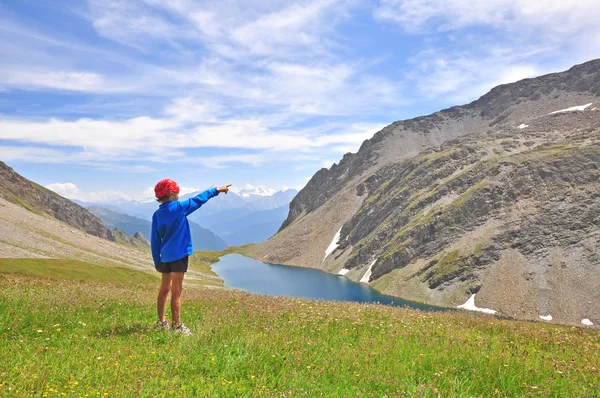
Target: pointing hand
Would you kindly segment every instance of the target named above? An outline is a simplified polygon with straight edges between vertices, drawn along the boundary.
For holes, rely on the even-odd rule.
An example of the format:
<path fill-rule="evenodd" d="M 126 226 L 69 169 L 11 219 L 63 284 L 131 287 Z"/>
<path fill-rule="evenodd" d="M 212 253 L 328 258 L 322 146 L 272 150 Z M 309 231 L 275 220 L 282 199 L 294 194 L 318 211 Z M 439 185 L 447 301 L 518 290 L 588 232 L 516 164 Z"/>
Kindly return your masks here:
<path fill-rule="evenodd" d="M 224 192 L 226 194 L 228 193 L 230 185 L 231 187 L 232 185 L 233 184 L 229 184 L 225 186 L 223 186 L 218 188 L 217 190 L 219 193 Z"/>

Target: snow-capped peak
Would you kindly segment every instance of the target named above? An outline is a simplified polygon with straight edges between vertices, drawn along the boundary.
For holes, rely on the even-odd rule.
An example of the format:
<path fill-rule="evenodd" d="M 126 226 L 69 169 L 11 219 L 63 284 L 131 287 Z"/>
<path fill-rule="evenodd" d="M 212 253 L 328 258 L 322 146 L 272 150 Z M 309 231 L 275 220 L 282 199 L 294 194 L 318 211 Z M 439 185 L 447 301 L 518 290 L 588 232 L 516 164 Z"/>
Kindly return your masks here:
<path fill-rule="evenodd" d="M 267 187 L 261 185 L 255 186 L 247 184 L 241 189 L 234 187 L 231 188 L 231 191 L 242 197 L 249 197 L 254 195 L 259 196 L 271 196 L 276 193 L 276 191 Z"/>

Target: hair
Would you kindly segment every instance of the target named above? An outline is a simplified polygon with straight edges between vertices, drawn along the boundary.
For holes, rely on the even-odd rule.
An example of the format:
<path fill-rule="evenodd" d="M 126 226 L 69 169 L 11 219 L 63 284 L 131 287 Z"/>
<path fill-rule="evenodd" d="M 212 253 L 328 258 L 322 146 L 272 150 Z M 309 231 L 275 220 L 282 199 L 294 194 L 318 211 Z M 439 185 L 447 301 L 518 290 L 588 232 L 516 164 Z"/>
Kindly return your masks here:
<path fill-rule="evenodd" d="M 171 195 L 175 194 L 178 195 L 180 194 L 176 192 L 172 192 L 167 195 L 160 198 L 157 198 L 157 202 L 161 204 L 165 203 L 168 201 L 174 200 L 176 199 L 172 199 L 171 196 Z"/>

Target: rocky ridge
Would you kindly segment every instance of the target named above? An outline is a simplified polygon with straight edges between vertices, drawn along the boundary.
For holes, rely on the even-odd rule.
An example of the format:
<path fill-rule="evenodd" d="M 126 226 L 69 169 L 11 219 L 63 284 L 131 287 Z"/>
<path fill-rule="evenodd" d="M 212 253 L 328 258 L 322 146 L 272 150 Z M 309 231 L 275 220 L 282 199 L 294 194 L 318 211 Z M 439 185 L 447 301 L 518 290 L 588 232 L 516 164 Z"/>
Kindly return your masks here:
<path fill-rule="evenodd" d="M 140 248 L 150 248 L 150 243 L 147 244 L 141 240 L 135 237 L 133 237 L 124 231 L 117 228 L 113 228 L 112 232 L 117 242 L 121 243 Z"/>
<path fill-rule="evenodd" d="M 92 214 L 86 209 L 59 195 L 46 188 L 28 180 L 17 173 L 3 162 L 0 161 L 0 196 L 8 201 L 21 206 L 37 214 L 45 214 L 49 215 L 89 234 L 115 242 L 115 238 L 110 230 L 103 225 L 101 220 Z"/>
<path fill-rule="evenodd" d="M 150 241 L 145 235 L 138 231 L 138 232 L 135 233 L 133 237 L 144 244 L 145 245 L 149 247 L 151 246 L 151 242 Z"/>

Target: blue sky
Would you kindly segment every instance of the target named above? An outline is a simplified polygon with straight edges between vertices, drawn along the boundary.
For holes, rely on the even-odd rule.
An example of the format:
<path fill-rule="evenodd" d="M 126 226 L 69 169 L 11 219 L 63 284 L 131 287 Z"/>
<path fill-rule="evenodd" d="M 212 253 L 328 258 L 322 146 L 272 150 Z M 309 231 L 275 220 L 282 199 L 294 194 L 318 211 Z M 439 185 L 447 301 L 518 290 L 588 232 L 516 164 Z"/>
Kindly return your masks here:
<path fill-rule="evenodd" d="M 347 152 L 355 152 L 363 141 L 393 121 L 428 114 L 446 107 L 470 102 L 497 85 L 564 69 L 600 56 L 600 28 L 597 22 L 597 0 L 582 0 L 572 4 L 556 0 L 391 0 L 369 1 L 352 0 L 262 1 L 122 0 L 2 1 L 0 10 L 0 158 L 27 177 L 70 197 L 87 200 L 148 198 L 156 181 L 169 176 L 189 190 L 227 183 L 261 185 L 276 189 L 302 186 L 320 167 L 329 167 Z"/>

